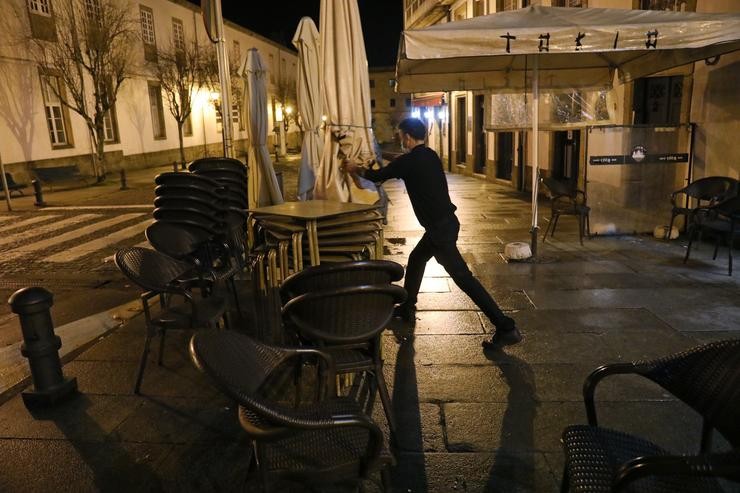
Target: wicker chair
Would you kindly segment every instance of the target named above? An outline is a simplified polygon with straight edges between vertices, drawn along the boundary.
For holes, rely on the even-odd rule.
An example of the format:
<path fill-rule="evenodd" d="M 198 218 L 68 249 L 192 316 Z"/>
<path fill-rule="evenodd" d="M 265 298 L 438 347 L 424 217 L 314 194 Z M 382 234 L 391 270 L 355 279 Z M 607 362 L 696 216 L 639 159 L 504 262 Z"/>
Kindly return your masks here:
<path fill-rule="evenodd" d="M 337 373 L 344 374 L 367 372 L 373 376 L 373 381 L 379 392 L 382 404 L 393 436 L 396 430 L 390 398 L 383 373 L 383 362 L 380 350 L 381 341 L 380 336 L 391 320 L 395 305 L 406 300 L 406 291 L 398 286 L 386 284 L 347 287 L 307 292 L 288 301 L 283 308 L 283 317 L 289 327 L 295 330 L 303 341 L 323 348 L 334 357 L 337 367 Z"/>
<path fill-rule="evenodd" d="M 270 377 L 292 360 L 298 360 L 307 355 L 316 355 L 326 368 L 324 383 L 329 385 L 334 378 L 332 357 L 320 350 L 305 348 L 288 349 L 265 345 L 234 331 L 195 333 L 190 344 L 190 354 L 196 366 L 211 377 L 219 389 L 238 403 L 240 424 L 252 441 L 256 460 L 252 463 L 258 473 L 263 491 L 268 491 L 272 480 L 288 479 L 316 489 L 327 484 L 365 479 L 374 471 L 387 465 L 383 455 L 383 436 L 381 430 L 360 408 L 358 403 L 347 397 L 329 397 L 321 401 L 296 408 L 264 395 L 271 391 Z"/>
<path fill-rule="evenodd" d="M 728 199 L 705 210 L 701 216 L 696 216 L 694 221 L 689 229 L 689 241 L 686 253 L 684 259 L 685 264 L 688 260 L 694 239 L 698 235 L 703 236 L 704 231 L 715 235 L 716 241 L 713 259 L 716 259 L 720 242 L 723 238 L 726 239 L 728 246 L 728 275 L 732 276 L 733 259 L 732 254 L 734 239 L 740 235 L 740 196 L 736 196 Z"/>
<path fill-rule="evenodd" d="M 671 218 L 666 238 L 670 235 L 676 217 L 682 215 L 686 217 L 686 223 L 687 229 L 689 229 L 696 215 L 705 211 L 710 207 L 732 196 L 737 193 L 737 181 L 731 177 L 712 176 L 696 180 L 682 189 L 673 192 L 670 197 L 672 206 Z M 692 199 L 697 203 L 692 207 L 686 203 Z M 681 201 L 685 205 L 680 205 Z"/>
<path fill-rule="evenodd" d="M 403 266 L 395 262 L 384 260 L 363 260 L 332 264 L 326 264 L 310 267 L 294 274 L 285 279 L 280 289 L 282 299 L 286 302 L 295 297 L 308 292 L 345 287 L 376 284 L 388 284 L 398 281 L 403 277 L 404 271 Z"/>
<path fill-rule="evenodd" d="M 196 297 L 191 291 L 192 286 L 202 286 L 202 280 L 195 272 L 191 264 L 174 259 L 154 250 L 136 247 L 118 250 L 114 257 L 115 264 L 126 277 L 146 291 L 141 296 L 146 326 L 146 337 L 134 388 L 135 394 L 139 392 L 149 352 L 151 340 L 156 333 L 160 336 L 158 364 L 162 364 L 166 331 L 170 329 L 189 329 L 216 325 L 226 312 L 226 305 L 224 299 L 216 296 Z M 160 300 L 160 309 L 156 316 L 152 316 L 148 300 L 158 296 Z M 176 303 L 173 298 L 181 299 L 182 303 Z"/>
<path fill-rule="evenodd" d="M 232 254 L 228 244 L 220 242 L 204 230 L 155 220 L 145 231 L 145 236 L 154 249 L 176 259 L 186 261 L 192 265 L 202 279 L 217 283 L 223 281 L 227 288 L 231 292 L 237 312 L 242 317 L 235 279 L 240 270 L 239 264 Z"/>
<path fill-rule="evenodd" d="M 560 181 L 550 177 L 542 179 L 543 184 L 547 187 L 549 196 L 551 201 L 551 215 L 549 223 L 543 236 L 543 242 L 546 240 L 548 231 L 553 237 L 558 220 L 561 215 L 570 215 L 577 216 L 579 221 L 579 239 L 582 246 L 584 233 L 590 237 L 590 226 L 589 217 L 590 209 L 586 204 L 585 192 L 576 188 L 569 182 Z"/>
<path fill-rule="evenodd" d="M 568 426 L 563 433 L 565 463 L 562 491 L 595 492 L 629 491 L 634 492 L 725 492 L 716 480 L 717 476 L 740 482 L 740 340 L 729 340 L 701 346 L 682 353 L 653 361 L 605 365 L 595 370 L 586 380 L 584 386 L 584 398 L 589 425 Z M 646 440 L 624 433 L 600 427 L 597 422 L 594 400 L 595 389 L 600 379 L 613 374 L 636 374 L 651 380 L 670 392 L 699 413 L 704 420 L 698 456 L 676 456 Z M 711 436 L 715 429 L 729 441 L 732 450 L 719 453 L 711 452 Z"/>

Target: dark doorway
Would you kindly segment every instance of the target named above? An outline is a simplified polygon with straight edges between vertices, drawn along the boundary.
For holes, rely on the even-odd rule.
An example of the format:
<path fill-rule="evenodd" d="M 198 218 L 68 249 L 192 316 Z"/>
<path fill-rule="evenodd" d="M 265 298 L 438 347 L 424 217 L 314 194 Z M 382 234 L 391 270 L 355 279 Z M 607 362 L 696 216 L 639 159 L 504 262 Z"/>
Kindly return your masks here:
<path fill-rule="evenodd" d="M 497 178 L 507 180 L 511 180 L 512 174 L 514 154 L 514 132 L 498 132 L 496 135 L 496 158 L 497 162 L 496 175 Z"/>
<path fill-rule="evenodd" d="M 455 138 L 456 142 L 456 162 L 464 164 L 466 163 L 467 149 L 467 134 L 466 123 L 467 119 L 466 104 L 466 97 L 458 97 L 456 103 L 456 134 Z"/>
<path fill-rule="evenodd" d="M 474 173 L 485 174 L 486 170 L 486 132 L 484 126 L 484 115 L 485 108 L 483 95 L 475 96 L 474 115 L 475 113 L 475 150 Z"/>
<path fill-rule="evenodd" d="M 518 132 L 517 158 L 518 168 L 518 188 L 521 192 L 526 190 L 525 175 L 526 164 L 525 163 L 526 134 L 526 132 Z"/>
<path fill-rule="evenodd" d="M 577 180 L 579 169 L 580 143 L 580 130 L 554 131 L 553 160 L 552 176 L 557 179 L 566 180 Z"/>

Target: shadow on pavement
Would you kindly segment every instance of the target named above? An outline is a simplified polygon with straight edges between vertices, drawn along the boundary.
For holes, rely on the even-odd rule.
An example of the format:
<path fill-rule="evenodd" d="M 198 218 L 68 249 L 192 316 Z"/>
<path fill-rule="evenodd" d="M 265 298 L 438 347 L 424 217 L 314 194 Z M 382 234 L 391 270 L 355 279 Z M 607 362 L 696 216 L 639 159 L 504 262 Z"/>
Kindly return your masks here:
<path fill-rule="evenodd" d="M 507 405 L 500 426 L 500 442 L 494 457 L 485 491 L 506 491 L 510 488 L 517 490 L 536 491 L 534 455 L 530 451 L 534 450 L 534 421 L 537 413 L 536 388 L 533 371 L 530 365 L 521 359 L 497 349 L 485 352 L 486 357 L 500 369 L 504 380 L 510 388 L 506 399 Z M 528 452 L 516 453 L 523 450 Z"/>

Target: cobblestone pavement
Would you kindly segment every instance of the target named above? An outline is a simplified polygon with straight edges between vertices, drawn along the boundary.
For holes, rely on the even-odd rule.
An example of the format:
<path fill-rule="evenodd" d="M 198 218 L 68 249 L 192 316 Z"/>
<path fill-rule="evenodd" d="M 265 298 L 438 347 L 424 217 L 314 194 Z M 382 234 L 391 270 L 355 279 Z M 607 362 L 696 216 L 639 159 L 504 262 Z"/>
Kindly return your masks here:
<path fill-rule="evenodd" d="M 537 262 L 507 263 L 501 253 L 506 242 L 529 240 L 529 205 L 525 197 L 502 186 L 453 174 L 449 185 L 462 225 L 459 246 L 474 273 L 517 322 L 526 337 L 521 344 L 485 354 L 479 344 L 493 331 L 490 324 L 434 261 L 427 266 L 414 329 L 393 325 L 382 338 L 385 369 L 400 433 L 392 477 L 398 492 L 558 492 L 563 457 L 558 437 L 566 424 L 586 422 L 581 390 L 583 378 L 602 363 L 654 358 L 713 340 L 740 336 L 740 277 L 727 277 L 725 258 L 711 261 L 712 247 L 702 245 L 686 266 L 682 263 L 685 241 L 664 242 L 646 236 L 598 237 L 579 244 L 575 221 L 561 220 L 555 238 L 542 245 Z M 186 345 L 188 334 L 168 336 L 164 367 L 149 363 L 141 397 L 130 393 L 144 330 L 139 317 L 120 328 L 64 366 L 65 374 L 77 377 L 83 394 L 54 410 L 30 413 L 16 395 L 0 407 L 0 491 L 235 491 L 244 488 L 249 449 L 238 426 L 235 410 L 189 362 Z M 675 452 L 695 452 L 701 424 L 694 413 L 656 387 L 625 376 L 605 382 L 596 399 L 602 424 L 646 437 Z M 386 187 L 392 201 L 385 230 L 387 258 L 403 263 L 421 235 L 401 183 L 393 182 Z M 374 418 L 385 428 L 383 414 L 376 408 Z"/>

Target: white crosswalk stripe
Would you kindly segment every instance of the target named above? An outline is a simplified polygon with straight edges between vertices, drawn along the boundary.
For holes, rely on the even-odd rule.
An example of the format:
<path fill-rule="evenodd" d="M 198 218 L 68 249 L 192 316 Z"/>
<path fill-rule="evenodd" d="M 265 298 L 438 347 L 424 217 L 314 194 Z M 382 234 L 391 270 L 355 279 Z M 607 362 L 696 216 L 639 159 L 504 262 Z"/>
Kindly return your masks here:
<path fill-rule="evenodd" d="M 101 217 L 99 214 L 84 214 L 58 221 L 21 232 L 5 236 L 0 238 L 0 246 L 21 241 L 28 239 L 32 239 L 40 235 L 44 235 L 78 223 Z M 49 217 L 58 217 L 56 216 L 46 216 Z"/>
<path fill-rule="evenodd" d="M 114 232 L 103 237 L 92 240 L 50 256 L 41 259 L 41 261 L 59 263 L 72 261 L 84 256 L 95 251 L 100 250 L 135 236 L 142 236 L 142 233 L 151 222 L 148 218 L 147 220 Z"/>
<path fill-rule="evenodd" d="M 144 216 L 146 214 L 140 213 L 127 213 L 80 227 L 46 239 L 19 246 L 0 254 L 0 263 L 6 262 L 20 258 L 30 254 L 54 247 L 73 240 L 97 233 L 107 228 Z M 144 230 L 145 226 L 143 222 L 129 228 L 125 228 L 121 231 L 127 230 L 127 236 L 122 235 L 115 232 L 105 236 L 116 235 L 117 241 L 124 240 Z M 77 258 L 93 251 L 88 249 L 84 253 L 74 258 Z M 65 251 L 75 250 L 77 247 L 73 245 Z M 110 244 L 101 243 L 101 249 Z M 41 216 L 47 218 L 49 218 L 53 216 Z"/>
<path fill-rule="evenodd" d="M 59 217 L 58 215 L 43 215 L 41 216 L 35 216 L 19 222 L 6 225 L 0 228 L 0 233 L 23 227 L 29 226 L 35 224 L 52 220 L 53 219 Z"/>

